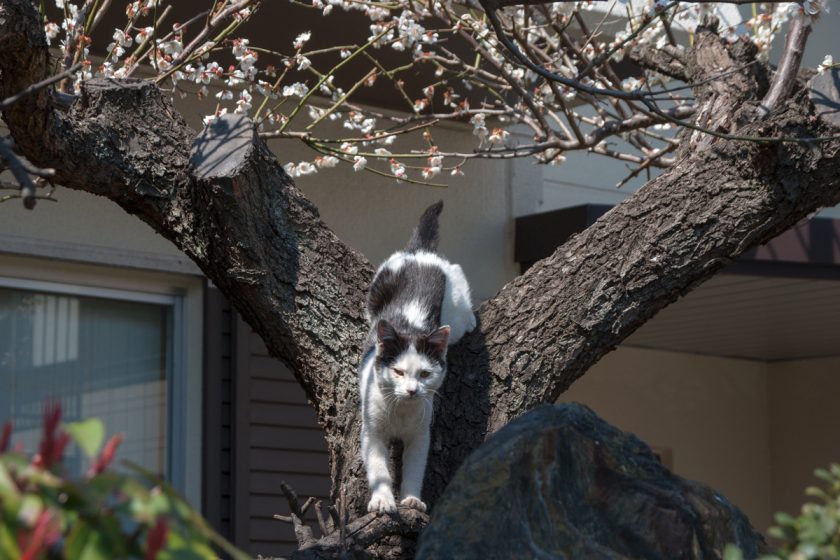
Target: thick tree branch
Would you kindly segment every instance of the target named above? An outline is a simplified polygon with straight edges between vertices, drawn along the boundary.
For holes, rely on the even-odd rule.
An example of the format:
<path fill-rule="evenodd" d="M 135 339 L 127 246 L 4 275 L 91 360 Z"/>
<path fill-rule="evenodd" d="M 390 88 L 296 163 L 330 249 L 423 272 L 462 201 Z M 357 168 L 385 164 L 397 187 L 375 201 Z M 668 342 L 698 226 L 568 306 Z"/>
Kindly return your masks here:
<path fill-rule="evenodd" d="M 632 60 L 644 68 L 650 70 L 655 71 L 678 80 L 685 81 L 689 78 L 686 73 L 684 58 L 683 54 L 678 52 L 676 47 L 668 45 L 661 49 L 647 45 L 644 45 L 634 48 L 626 55 Z"/>
<path fill-rule="evenodd" d="M 345 492 L 349 511 L 361 513 L 368 498 L 358 451 L 359 429 L 355 368 L 366 328 L 361 306 L 372 269 L 363 257 L 344 245 L 324 224 L 244 118 L 220 118 L 197 138 L 154 85 L 135 82 L 91 81 L 68 111 L 55 107 L 47 91 L 36 92 L 5 110 L 4 117 L 21 151 L 37 165 L 55 167 L 57 180 L 70 187 L 106 196 L 145 221 L 180 247 L 231 300 L 275 355 L 290 365 L 317 409 L 330 452 L 334 498 Z M 840 140 L 826 140 L 816 149 L 806 144 L 763 144 L 707 139 L 679 155 L 678 163 L 506 287 L 479 310 L 480 328 L 451 349 L 449 371 L 436 416 L 424 498 L 432 505 L 465 457 L 492 432 L 536 404 L 552 401 L 579 376 L 654 314 L 755 244 L 768 240 L 817 209 L 840 201 Z M 794 92 L 796 103 L 787 103 L 762 122 L 748 122 L 745 111 L 756 106 L 763 89 L 760 73 L 752 68 L 697 87 L 698 117 L 709 126 L 750 135 L 810 138 L 837 134 L 822 120 L 811 118 L 812 104 L 801 89 Z M 0 34 L 11 47 L 0 50 L 0 96 L 8 96 L 46 77 L 47 49 L 38 17 L 29 0 L 0 0 Z M 748 62 L 749 54 L 706 31 L 699 33 L 686 67 L 692 82 L 700 83 L 724 69 Z M 362 518 L 390 524 L 382 515 Z"/>

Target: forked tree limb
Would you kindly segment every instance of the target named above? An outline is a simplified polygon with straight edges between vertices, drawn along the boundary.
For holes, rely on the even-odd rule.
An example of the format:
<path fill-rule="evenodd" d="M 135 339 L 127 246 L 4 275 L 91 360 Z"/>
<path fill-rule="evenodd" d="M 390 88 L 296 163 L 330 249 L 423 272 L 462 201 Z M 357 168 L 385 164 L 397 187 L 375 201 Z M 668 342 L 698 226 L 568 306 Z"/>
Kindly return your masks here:
<path fill-rule="evenodd" d="M 759 110 L 759 116 L 765 117 L 789 97 L 794 87 L 805 49 L 806 42 L 812 26 L 801 15 L 792 19 L 789 26 L 784 47 L 780 61 L 772 79 L 769 90 L 762 101 Z"/>
<path fill-rule="evenodd" d="M 315 407 L 329 446 L 334 499 L 343 491 L 352 516 L 363 514 L 368 493 L 358 452 L 359 421 L 355 370 L 367 326 L 361 309 L 372 266 L 331 232 L 243 117 L 222 118 L 197 138 L 163 93 L 150 83 L 95 80 L 84 84 L 82 96 L 67 110 L 55 106 L 47 91 L 36 92 L 6 110 L 3 115 L 20 149 L 35 165 L 55 167 L 57 183 L 107 197 L 140 218 L 183 250 L 226 295 L 275 356 L 288 363 Z M 484 303 L 478 311 L 480 327 L 450 350 L 449 370 L 435 420 L 424 498 L 432 505 L 465 457 L 495 430 L 537 404 L 552 401 L 603 356 L 657 312 L 755 245 L 767 241 L 819 208 L 840 202 L 840 140 L 803 144 L 763 144 L 716 140 L 698 143 L 694 149 L 680 154 L 678 162 Z M 697 89 L 700 116 L 754 135 L 830 136 L 839 132 L 814 116 L 812 102 L 799 84 L 792 98 L 763 121 L 740 123 L 735 108 L 757 108 L 763 88 L 758 73 L 746 70 Z M 0 97 L 11 95 L 46 77 L 48 53 L 38 16 L 29 0 L 0 0 L 0 37 L 9 36 L 0 52 Z M 739 65 L 741 55 L 708 29 L 699 34 L 695 48 L 687 55 L 690 80 L 702 83 L 726 56 Z M 404 514 L 395 523 L 411 522 Z"/>

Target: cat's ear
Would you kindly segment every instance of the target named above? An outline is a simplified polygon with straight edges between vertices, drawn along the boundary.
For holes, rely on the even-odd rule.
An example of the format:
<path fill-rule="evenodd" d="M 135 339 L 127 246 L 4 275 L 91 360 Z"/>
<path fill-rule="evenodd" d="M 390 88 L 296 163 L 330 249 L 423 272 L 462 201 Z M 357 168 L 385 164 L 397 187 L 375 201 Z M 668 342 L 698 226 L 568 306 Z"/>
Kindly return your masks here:
<path fill-rule="evenodd" d="M 441 355 L 444 354 L 447 348 L 451 328 L 447 325 L 441 327 L 432 333 L 427 338 L 427 343 L 432 350 Z"/>
<path fill-rule="evenodd" d="M 378 321 L 376 328 L 378 344 L 379 348 L 398 343 L 399 337 L 393 326 L 386 320 L 383 319 Z"/>

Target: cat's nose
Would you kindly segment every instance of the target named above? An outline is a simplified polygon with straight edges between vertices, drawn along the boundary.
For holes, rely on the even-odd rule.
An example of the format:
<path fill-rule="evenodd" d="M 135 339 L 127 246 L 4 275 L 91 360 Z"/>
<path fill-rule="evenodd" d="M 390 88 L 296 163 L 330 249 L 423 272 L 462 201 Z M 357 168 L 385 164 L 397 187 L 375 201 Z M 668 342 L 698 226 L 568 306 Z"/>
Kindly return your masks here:
<path fill-rule="evenodd" d="M 412 397 L 416 395 L 417 391 L 416 387 L 415 389 L 407 389 L 407 391 L 408 395 Z"/>

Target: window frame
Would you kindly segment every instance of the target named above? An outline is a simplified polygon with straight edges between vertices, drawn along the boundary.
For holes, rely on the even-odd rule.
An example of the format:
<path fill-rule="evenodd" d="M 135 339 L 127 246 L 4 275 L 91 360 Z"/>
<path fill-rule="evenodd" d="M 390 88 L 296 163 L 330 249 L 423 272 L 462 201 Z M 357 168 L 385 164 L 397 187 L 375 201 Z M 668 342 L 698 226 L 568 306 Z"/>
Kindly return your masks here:
<path fill-rule="evenodd" d="M 172 359 L 172 374 L 167 380 L 167 397 L 165 401 L 167 424 L 167 438 L 164 461 L 168 481 L 196 508 L 202 508 L 202 488 L 203 390 L 203 315 L 204 283 L 200 276 L 174 274 L 107 266 L 73 263 L 0 254 L 0 287 L 46 293 L 92 297 L 172 306 L 173 316 Z M 197 399 L 190 395 L 200 395 Z"/>

